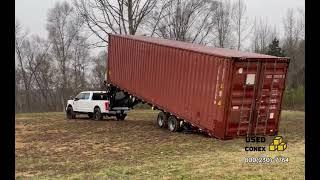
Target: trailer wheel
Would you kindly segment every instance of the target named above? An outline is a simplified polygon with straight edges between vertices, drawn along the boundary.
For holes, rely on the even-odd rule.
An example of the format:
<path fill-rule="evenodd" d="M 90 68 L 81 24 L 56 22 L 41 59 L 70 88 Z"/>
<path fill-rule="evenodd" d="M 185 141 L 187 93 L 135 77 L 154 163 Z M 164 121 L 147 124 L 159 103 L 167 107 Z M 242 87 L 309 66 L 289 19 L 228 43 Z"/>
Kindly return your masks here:
<path fill-rule="evenodd" d="M 118 121 L 120 120 L 124 120 L 127 115 L 128 114 L 117 114 L 116 117 Z"/>
<path fill-rule="evenodd" d="M 176 132 L 180 130 L 180 120 L 179 120 L 174 116 L 170 115 L 172 116 L 169 116 L 168 121 L 168 127 L 169 131 L 174 132 Z"/>
<path fill-rule="evenodd" d="M 67 119 L 75 119 L 76 117 L 76 116 L 75 112 L 74 112 L 72 107 L 70 105 L 67 109 L 66 113 L 67 117 Z"/>
<path fill-rule="evenodd" d="M 162 111 L 160 112 L 159 113 L 157 117 L 157 124 L 159 128 L 166 128 L 168 124 L 168 122 L 167 115 L 163 112 Z"/>
<path fill-rule="evenodd" d="M 96 120 L 102 120 L 103 118 L 103 116 L 102 116 L 100 108 L 96 107 L 94 110 L 93 119 Z"/>

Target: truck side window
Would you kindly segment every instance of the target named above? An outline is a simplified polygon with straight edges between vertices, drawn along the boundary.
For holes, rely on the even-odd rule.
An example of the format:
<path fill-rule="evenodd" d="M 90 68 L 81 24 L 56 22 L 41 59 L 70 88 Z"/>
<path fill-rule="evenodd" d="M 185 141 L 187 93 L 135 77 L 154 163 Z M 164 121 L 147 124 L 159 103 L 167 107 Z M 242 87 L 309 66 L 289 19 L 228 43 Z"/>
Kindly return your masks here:
<path fill-rule="evenodd" d="M 92 101 L 93 100 L 108 100 L 108 95 L 105 93 L 93 93 Z"/>
<path fill-rule="evenodd" d="M 90 96 L 90 93 L 84 93 L 83 98 L 81 99 L 88 100 Z"/>
<path fill-rule="evenodd" d="M 81 99 L 83 98 L 83 94 L 85 93 L 80 93 L 74 98 Z"/>
<path fill-rule="evenodd" d="M 92 98 L 92 100 L 97 100 L 97 96 L 96 93 L 93 93 Z"/>

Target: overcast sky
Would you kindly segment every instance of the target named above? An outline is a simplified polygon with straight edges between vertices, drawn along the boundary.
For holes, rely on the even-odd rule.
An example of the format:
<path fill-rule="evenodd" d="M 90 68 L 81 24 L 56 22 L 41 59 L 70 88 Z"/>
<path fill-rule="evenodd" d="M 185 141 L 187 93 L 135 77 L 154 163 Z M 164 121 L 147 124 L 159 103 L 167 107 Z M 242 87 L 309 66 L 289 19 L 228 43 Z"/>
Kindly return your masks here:
<path fill-rule="evenodd" d="M 31 34 L 37 34 L 42 37 L 46 37 L 47 33 L 45 28 L 47 12 L 48 9 L 53 7 L 55 3 L 62 0 L 15 0 L 15 16 L 23 26 L 28 29 Z M 282 34 L 282 19 L 285 15 L 287 8 L 300 8 L 305 9 L 305 0 L 245 0 L 247 7 L 247 16 L 252 19 L 261 17 L 268 18 L 269 23 L 276 26 L 279 33 Z M 73 0 L 65 0 L 71 3 Z"/>

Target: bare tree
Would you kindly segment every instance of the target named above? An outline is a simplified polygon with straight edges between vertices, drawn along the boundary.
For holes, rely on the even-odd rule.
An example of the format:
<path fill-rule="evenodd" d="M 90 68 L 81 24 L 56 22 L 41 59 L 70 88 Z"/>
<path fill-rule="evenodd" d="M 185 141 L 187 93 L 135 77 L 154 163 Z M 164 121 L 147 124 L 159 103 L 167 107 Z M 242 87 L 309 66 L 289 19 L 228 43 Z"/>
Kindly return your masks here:
<path fill-rule="evenodd" d="M 22 107 L 19 96 L 20 94 L 20 90 L 19 86 L 20 86 L 21 77 L 19 72 L 17 68 L 15 68 L 15 112 L 19 112 L 20 111 Z"/>
<path fill-rule="evenodd" d="M 86 38 L 85 38 L 81 36 L 77 35 L 73 43 L 72 50 L 71 48 L 72 54 L 71 64 L 72 70 L 72 74 L 73 76 L 72 81 L 73 86 L 72 87 L 73 91 L 77 92 L 82 90 L 86 88 L 87 84 L 86 79 L 86 75 L 85 73 L 90 61 L 91 61 L 90 57 L 89 46 L 86 42 Z"/>
<path fill-rule="evenodd" d="M 168 8 L 172 5 L 173 1 L 174 0 L 159 0 L 159 1 L 155 6 L 151 12 L 150 12 L 146 18 L 146 22 L 141 25 L 150 32 L 149 36 L 153 37 L 158 29 L 159 25 L 159 24 L 162 20 L 170 14 L 168 11 Z"/>
<path fill-rule="evenodd" d="M 86 42 L 87 38 L 82 35 L 82 28 L 83 22 L 81 17 L 77 15 L 70 5 L 65 2 L 63 3 L 57 3 L 54 8 L 50 9 L 48 13 L 47 28 L 49 33 L 48 40 L 40 38 L 37 36 L 29 36 L 22 28 L 20 24 L 16 22 L 15 56 L 16 58 L 16 102 L 17 112 L 54 111 L 64 109 L 65 103 L 68 96 L 76 91 L 84 90 L 87 85 L 86 76 L 87 68 L 90 58 L 88 45 Z"/>
<path fill-rule="evenodd" d="M 250 31 L 248 33 L 248 28 L 249 30 L 253 29 L 248 26 L 250 26 L 248 17 L 245 16 L 246 10 L 246 6 L 243 0 L 237 0 L 233 5 L 232 16 L 232 20 L 235 28 L 235 32 L 237 40 L 237 50 L 240 50 L 242 44 L 240 43 L 247 39 L 248 35 L 249 35 Z"/>
<path fill-rule="evenodd" d="M 93 64 L 94 67 L 93 67 L 91 76 L 92 78 L 91 84 L 92 88 L 97 89 L 102 89 L 104 88 L 105 72 L 106 74 L 107 65 L 106 63 L 107 59 L 107 55 L 105 51 L 103 51 L 99 53 L 99 54 L 95 59 L 94 57 Z"/>
<path fill-rule="evenodd" d="M 28 41 L 27 37 L 28 33 L 23 31 L 22 27 L 18 21 L 16 21 L 15 28 L 15 47 L 16 67 L 16 76 L 18 76 L 20 81 L 21 79 L 22 81 L 22 85 L 24 89 L 25 99 L 26 103 L 25 106 L 27 111 L 30 111 L 30 105 L 31 101 L 30 96 L 31 83 L 32 77 L 30 73 L 28 73 L 25 67 L 26 61 L 26 46 Z M 20 84 L 21 83 L 17 84 L 20 85 Z"/>
<path fill-rule="evenodd" d="M 293 78 L 297 81 L 295 83 L 299 86 L 304 86 L 305 82 L 305 11 L 301 9 L 298 9 L 298 28 L 301 30 L 299 34 L 300 38 L 298 46 L 298 51 L 297 55 L 298 63 L 300 64 L 300 68 L 296 76 L 296 78 Z"/>
<path fill-rule="evenodd" d="M 271 25 L 269 24 L 267 20 L 261 18 L 259 21 L 255 20 L 254 23 L 253 29 L 252 44 L 253 50 L 254 52 L 266 54 L 268 50 L 268 46 L 271 42 L 273 38 L 277 36 L 277 33 L 275 29 L 272 29 Z"/>
<path fill-rule="evenodd" d="M 30 38 L 27 34 L 23 33 L 22 28 L 19 24 L 16 24 L 16 57 L 17 61 L 16 72 L 16 77 L 18 82 L 16 82 L 16 88 L 17 92 L 16 97 L 17 110 L 20 111 L 32 112 L 35 108 L 34 102 L 35 98 L 32 94 L 36 91 L 39 92 L 39 96 L 36 97 L 44 99 L 44 106 L 42 106 L 43 109 L 48 108 L 52 108 L 52 104 L 49 103 L 50 96 L 48 92 L 48 87 L 44 86 L 50 82 L 51 75 L 47 75 L 45 79 L 43 79 L 45 73 L 51 72 L 50 67 L 49 69 L 50 64 L 48 58 L 48 50 L 50 45 L 47 41 L 42 39 L 37 36 L 33 36 Z M 21 81 L 24 87 L 21 87 L 20 83 Z"/>
<path fill-rule="evenodd" d="M 51 102 L 52 95 L 49 90 L 51 89 L 50 85 L 52 85 L 52 80 L 53 72 L 51 68 L 51 63 L 49 55 L 49 49 L 51 45 L 51 43 L 37 36 L 33 36 L 29 42 L 27 48 L 27 62 L 26 67 L 31 74 L 34 85 L 31 87 L 35 90 L 39 92 L 39 94 L 42 98 L 46 107 L 42 107 L 45 109 L 52 109 L 54 106 Z"/>
<path fill-rule="evenodd" d="M 138 29 L 140 25 L 155 6 L 157 1 L 155 0 L 117 0 L 113 1 L 105 0 L 74 0 L 74 4 L 78 12 L 83 18 L 87 26 L 101 41 L 95 44 L 98 46 L 104 46 L 109 42 L 107 37 L 108 33 L 122 34 L 129 34 L 134 35 Z"/>
<path fill-rule="evenodd" d="M 230 41 L 232 40 L 231 27 L 232 26 L 231 21 L 232 9 L 231 4 L 229 0 L 225 1 L 219 1 L 217 9 L 217 11 L 214 16 L 215 27 L 216 45 L 218 47 L 224 48 L 225 47 L 229 45 L 227 44 L 231 44 Z"/>
<path fill-rule="evenodd" d="M 293 9 L 288 9 L 287 12 L 286 16 L 283 20 L 283 22 L 285 33 L 285 46 L 288 50 L 290 49 L 294 49 L 296 45 L 297 45 L 300 38 L 300 35 L 303 30 L 299 24 L 299 19 L 296 17 L 295 12 Z"/>
<path fill-rule="evenodd" d="M 298 26 L 301 31 L 300 32 L 300 38 L 303 39 L 305 38 L 305 11 L 302 9 L 298 9 L 298 17 L 299 15 L 298 20 Z"/>
<path fill-rule="evenodd" d="M 215 6 L 215 2 L 211 2 L 206 0 L 188 0 L 186 1 L 178 0 L 176 1 L 165 1 L 161 6 L 160 10 L 156 9 L 150 21 L 149 25 L 152 29 L 151 36 L 156 36 L 168 39 L 172 39 L 181 41 L 185 41 L 197 43 L 203 43 L 209 34 L 213 29 L 213 24 L 214 22 L 211 18 L 214 12 L 212 7 Z"/>
<path fill-rule="evenodd" d="M 301 40 L 300 40 L 296 50 L 295 57 L 294 55 L 293 60 L 291 63 L 294 67 L 293 69 L 289 69 L 290 76 L 292 73 L 292 78 L 289 82 L 289 86 L 290 84 L 293 88 L 294 87 L 304 86 L 305 82 L 305 40 L 303 39 Z"/>
<path fill-rule="evenodd" d="M 284 36 L 284 40 L 283 47 L 285 54 L 291 58 L 291 62 L 289 67 L 288 76 L 288 83 L 290 87 L 294 87 L 295 88 L 304 84 L 304 74 L 305 60 L 304 53 L 305 55 L 304 48 L 304 13 L 302 10 L 298 10 L 298 14 L 294 9 L 288 9 L 286 15 L 283 20 L 283 25 L 285 34 Z"/>
<path fill-rule="evenodd" d="M 61 3 L 56 3 L 54 8 L 50 9 L 48 13 L 47 25 L 47 29 L 49 33 L 48 39 L 52 44 L 51 53 L 54 60 L 56 60 L 59 72 L 60 78 L 58 82 L 58 86 L 60 90 L 60 94 L 61 106 L 63 110 L 64 108 L 65 102 L 67 98 L 67 95 L 71 93 L 70 90 L 70 81 L 68 77 L 70 72 L 68 68 L 70 64 L 70 60 L 73 56 L 74 51 L 72 50 L 73 44 L 80 35 L 79 35 L 83 22 L 81 18 L 76 14 L 71 6 L 66 2 Z"/>

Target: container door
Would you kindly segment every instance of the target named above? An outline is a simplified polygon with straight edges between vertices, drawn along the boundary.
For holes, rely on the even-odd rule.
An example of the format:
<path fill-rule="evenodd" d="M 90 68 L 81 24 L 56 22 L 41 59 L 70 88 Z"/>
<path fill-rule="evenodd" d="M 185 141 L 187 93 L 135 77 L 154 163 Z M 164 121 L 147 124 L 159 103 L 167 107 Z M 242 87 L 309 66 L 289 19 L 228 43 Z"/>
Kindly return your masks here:
<path fill-rule="evenodd" d="M 259 78 L 261 66 L 261 62 L 252 62 L 248 61 L 246 62 L 235 62 L 233 70 L 233 78 L 231 87 L 230 107 L 228 120 L 227 125 L 226 135 L 232 137 L 250 134 L 253 125 L 252 120 L 254 115 L 256 99 L 257 90 L 259 86 L 258 81 L 259 83 Z"/>
<path fill-rule="evenodd" d="M 230 107 L 226 135 L 230 137 L 249 135 L 274 135 L 278 130 L 278 125 L 281 108 L 282 97 L 285 86 L 285 76 L 287 72 L 288 63 L 280 63 L 276 61 L 262 62 L 235 62 L 233 73 L 233 79 L 232 83 Z"/>
<path fill-rule="evenodd" d="M 278 130 L 278 124 L 280 116 L 281 109 L 281 105 L 283 92 L 285 88 L 285 78 L 287 70 L 287 63 L 280 63 L 275 61 L 273 62 L 265 62 L 261 63 L 261 67 L 259 83 L 259 88 L 257 92 L 256 99 L 254 116 L 252 120 L 253 125 L 251 130 L 252 134 L 257 135 L 271 135 L 275 134 Z"/>

